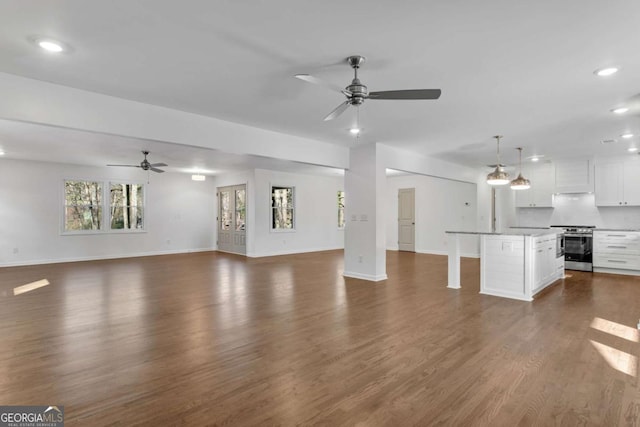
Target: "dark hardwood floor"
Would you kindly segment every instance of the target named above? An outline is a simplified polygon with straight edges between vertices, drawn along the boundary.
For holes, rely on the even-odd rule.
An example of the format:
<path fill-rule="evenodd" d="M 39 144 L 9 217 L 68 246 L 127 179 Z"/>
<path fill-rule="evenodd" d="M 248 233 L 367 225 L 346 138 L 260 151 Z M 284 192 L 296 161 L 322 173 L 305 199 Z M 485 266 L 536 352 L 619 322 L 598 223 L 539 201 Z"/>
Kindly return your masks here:
<path fill-rule="evenodd" d="M 64 404 L 67 426 L 140 425 L 221 425 L 428 426 L 432 425 L 541 426 L 640 426 L 639 347 L 636 325 L 640 316 L 640 277 L 573 272 L 530 303 L 479 295 L 479 260 L 462 260 L 462 290 L 446 289 L 446 257 L 393 252 L 387 254 L 389 280 L 377 283 L 342 278 L 342 251 L 333 251 L 253 260 L 216 252 L 0 269 L 0 404 Z M 13 297 L 12 288 L 46 278 L 51 285 Z"/>

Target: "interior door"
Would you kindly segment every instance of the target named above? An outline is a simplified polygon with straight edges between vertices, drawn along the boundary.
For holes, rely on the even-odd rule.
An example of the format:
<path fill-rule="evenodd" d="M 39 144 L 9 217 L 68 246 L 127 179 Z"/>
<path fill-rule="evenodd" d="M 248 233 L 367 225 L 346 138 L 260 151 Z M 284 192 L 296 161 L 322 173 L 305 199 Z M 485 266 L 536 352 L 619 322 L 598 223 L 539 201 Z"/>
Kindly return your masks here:
<path fill-rule="evenodd" d="M 398 189 L 398 245 L 400 251 L 408 251 L 415 252 L 415 188 L 410 188 L 408 189 Z"/>
<path fill-rule="evenodd" d="M 218 250 L 226 252 L 241 254 L 246 254 L 246 185 L 242 185 L 230 186 L 218 188 Z"/>

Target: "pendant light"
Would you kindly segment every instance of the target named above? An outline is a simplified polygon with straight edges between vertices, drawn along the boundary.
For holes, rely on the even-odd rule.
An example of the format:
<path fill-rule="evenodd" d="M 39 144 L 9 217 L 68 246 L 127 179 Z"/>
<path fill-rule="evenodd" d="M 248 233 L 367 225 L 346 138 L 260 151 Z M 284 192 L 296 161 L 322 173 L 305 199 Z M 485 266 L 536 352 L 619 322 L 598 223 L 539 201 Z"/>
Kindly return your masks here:
<path fill-rule="evenodd" d="M 500 155 L 499 146 L 501 135 L 497 135 L 493 137 L 497 139 L 497 164 L 495 170 L 487 175 L 487 184 L 494 186 L 505 185 L 510 182 L 508 173 L 504 171 L 500 162 Z"/>
<path fill-rule="evenodd" d="M 522 176 L 522 148 L 518 146 L 517 150 L 519 151 L 519 172 L 518 177 L 511 181 L 511 189 L 516 190 L 525 190 L 530 188 L 530 181 Z"/>

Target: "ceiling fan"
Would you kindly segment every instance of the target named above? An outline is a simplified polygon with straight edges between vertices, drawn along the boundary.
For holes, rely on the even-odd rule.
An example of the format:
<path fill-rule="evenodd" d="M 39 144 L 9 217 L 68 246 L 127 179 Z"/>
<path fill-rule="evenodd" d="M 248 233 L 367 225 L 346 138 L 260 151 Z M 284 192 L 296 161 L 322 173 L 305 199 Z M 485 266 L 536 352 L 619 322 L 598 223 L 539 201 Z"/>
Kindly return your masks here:
<path fill-rule="evenodd" d="M 347 57 L 347 61 L 354 71 L 354 77 L 351 83 L 343 89 L 336 85 L 331 84 L 308 74 L 298 74 L 294 76 L 301 80 L 314 84 L 320 85 L 339 92 L 343 93 L 347 99 L 324 118 L 325 121 L 334 119 L 344 112 L 350 105 L 357 106 L 362 105 L 366 99 L 407 100 L 427 100 L 438 99 L 441 94 L 441 89 L 423 89 L 401 90 L 379 91 L 369 92 L 367 86 L 361 83 L 358 77 L 358 69 L 365 63 L 365 57 L 357 55 Z"/>
<path fill-rule="evenodd" d="M 127 167 L 137 167 L 143 170 L 148 171 L 150 170 L 154 172 L 161 173 L 166 172 L 163 170 L 157 168 L 160 167 L 165 167 L 169 165 L 162 163 L 151 163 L 147 160 L 147 156 L 151 152 L 144 150 L 142 152 L 144 156 L 144 160 L 138 165 L 121 165 L 109 164 L 106 166 Z"/>

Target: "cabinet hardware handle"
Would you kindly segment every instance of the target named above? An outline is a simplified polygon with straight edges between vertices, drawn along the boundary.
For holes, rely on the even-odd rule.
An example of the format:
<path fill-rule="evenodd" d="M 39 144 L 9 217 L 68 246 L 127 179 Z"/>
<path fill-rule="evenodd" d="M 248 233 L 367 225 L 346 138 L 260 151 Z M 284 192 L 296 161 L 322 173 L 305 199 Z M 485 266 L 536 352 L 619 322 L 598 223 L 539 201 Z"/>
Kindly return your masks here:
<path fill-rule="evenodd" d="M 540 253 L 544 251 L 543 250 L 541 249 L 536 252 Z"/>
<path fill-rule="evenodd" d="M 616 260 L 610 259 L 607 261 L 617 263 L 627 263 L 627 261 L 621 260 Z"/>
<path fill-rule="evenodd" d="M 627 205 L 627 202 L 624 202 L 625 205 Z"/>
<path fill-rule="evenodd" d="M 628 248 L 626 246 L 614 245 L 609 245 L 606 247 L 611 248 L 617 248 L 624 249 Z"/>
<path fill-rule="evenodd" d="M 625 235 L 609 234 L 607 234 L 607 237 L 626 237 Z"/>

